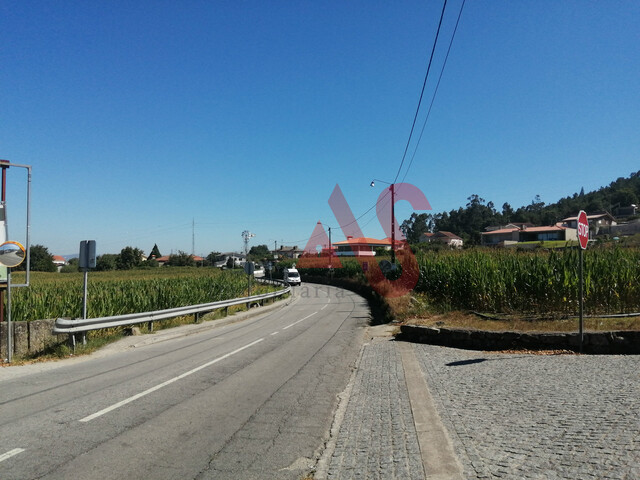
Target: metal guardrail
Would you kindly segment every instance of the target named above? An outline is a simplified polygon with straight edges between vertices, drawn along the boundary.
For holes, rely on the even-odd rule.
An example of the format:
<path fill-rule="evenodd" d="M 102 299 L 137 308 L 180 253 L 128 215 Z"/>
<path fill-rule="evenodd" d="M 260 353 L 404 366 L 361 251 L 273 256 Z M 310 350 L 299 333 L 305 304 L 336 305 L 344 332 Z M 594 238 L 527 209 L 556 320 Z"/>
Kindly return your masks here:
<path fill-rule="evenodd" d="M 245 304 L 260 303 L 267 299 L 281 296 L 287 294 L 291 291 L 291 287 L 287 284 L 284 289 L 274 292 L 246 297 L 188 306 L 149 312 L 145 312 L 123 315 L 85 319 L 70 319 L 58 318 L 52 330 L 53 334 L 69 334 L 82 333 L 94 330 L 139 324 L 194 314 L 198 314 L 236 305 Z M 281 285 L 284 283 L 267 280 L 263 282 Z"/>

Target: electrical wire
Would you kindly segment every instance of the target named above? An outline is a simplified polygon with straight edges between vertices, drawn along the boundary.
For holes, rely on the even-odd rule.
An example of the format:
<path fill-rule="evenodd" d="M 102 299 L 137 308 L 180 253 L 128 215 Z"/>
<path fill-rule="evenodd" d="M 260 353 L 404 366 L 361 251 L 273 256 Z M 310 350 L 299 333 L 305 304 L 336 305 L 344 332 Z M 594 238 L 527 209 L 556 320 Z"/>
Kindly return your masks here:
<path fill-rule="evenodd" d="M 455 37 L 466 0 L 463 0 L 451 38 L 445 57 L 432 98 L 419 136 L 415 146 L 413 154 L 403 177 L 402 181 L 403 183 L 413 163 L 421 140 L 432 109 L 439 86 L 441 82 L 444 71 L 452 46 Z"/>
<path fill-rule="evenodd" d="M 425 75 L 418 103 L 407 142 L 405 148 L 401 162 L 393 182 L 396 183 L 404 165 L 411 142 L 420 110 L 437 45 L 447 5 L 447 0 L 444 0 L 443 6 Z M 435 100 L 436 96 L 458 27 L 462 13 L 466 0 L 463 0 L 460 9 L 447 51 L 429 107 L 423 125 L 408 166 L 404 174 L 402 181 L 406 178 L 414 160 Z M 390 191 L 388 190 L 383 197 L 379 198 L 376 203 L 359 216 L 347 224 L 339 226 L 343 229 L 356 223 L 375 208 L 380 202 L 385 201 L 381 208 L 386 207 L 390 201 Z M 289 243 L 299 243 L 305 241 L 309 242 L 318 235 L 313 235 L 307 239 L 303 239 Z M 373 221 L 375 217 L 373 217 L 361 227 L 366 226 Z M 337 227 L 327 226 L 329 228 L 335 228 Z"/>
<path fill-rule="evenodd" d="M 393 183 L 396 183 L 402 169 L 410 144 L 412 136 L 418 116 L 431 67 L 439 36 L 440 31 L 444 16 L 447 3 L 447 0 L 445 0 L 443 6 L 439 22 L 430 57 L 421 92 L 410 132 L 399 169 L 394 179 Z"/>

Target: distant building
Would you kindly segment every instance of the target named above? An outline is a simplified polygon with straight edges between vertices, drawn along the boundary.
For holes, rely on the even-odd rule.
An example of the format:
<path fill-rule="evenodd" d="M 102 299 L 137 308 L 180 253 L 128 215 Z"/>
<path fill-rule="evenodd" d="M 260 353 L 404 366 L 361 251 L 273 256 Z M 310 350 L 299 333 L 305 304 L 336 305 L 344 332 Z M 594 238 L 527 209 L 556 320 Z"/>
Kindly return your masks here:
<path fill-rule="evenodd" d="M 611 233 L 611 227 L 617 225 L 615 218 L 607 212 L 588 215 L 587 213 L 587 219 L 589 223 L 590 237 L 602 234 L 607 234 Z M 561 222 L 569 227 L 577 229 L 577 216 L 564 218 Z"/>
<path fill-rule="evenodd" d="M 631 217 L 636 215 L 638 207 L 634 204 L 632 204 L 628 206 L 621 206 L 616 208 L 613 212 L 614 213 L 616 217 L 623 218 Z"/>
<path fill-rule="evenodd" d="M 53 255 L 53 263 L 56 267 L 59 272 L 67 263 L 66 259 L 64 257 L 57 255 Z"/>
<path fill-rule="evenodd" d="M 246 255 L 234 252 L 228 252 L 220 255 L 220 259 L 214 263 L 214 266 L 218 268 L 226 268 L 230 257 L 233 261 L 234 267 L 242 267 L 246 262 Z"/>
<path fill-rule="evenodd" d="M 386 250 L 391 250 L 391 240 L 389 239 L 380 240 L 367 237 L 362 237 L 358 238 L 348 237 L 348 239 L 344 241 L 333 243 L 333 246 L 337 256 L 351 256 L 364 257 L 375 256 L 375 250 L 379 248 L 383 248 Z"/>
<path fill-rule="evenodd" d="M 577 229 L 561 224 L 557 224 L 553 226 L 527 226 L 531 224 L 524 224 L 520 227 L 511 224 L 502 229 L 486 231 L 481 233 L 481 244 L 484 246 L 510 246 L 525 242 L 564 241 L 577 241 Z"/>
<path fill-rule="evenodd" d="M 428 232 L 422 235 L 420 239 L 420 243 L 442 243 L 447 245 L 452 248 L 462 248 L 463 244 L 463 239 L 460 237 L 450 232 L 444 231 L 441 231 L 433 233 Z"/>
<path fill-rule="evenodd" d="M 293 259 L 298 259 L 301 255 L 305 253 L 304 250 L 299 249 L 298 246 L 291 246 L 293 247 L 285 246 L 282 246 L 273 252 L 275 256 L 279 257 L 283 257 Z"/>
<path fill-rule="evenodd" d="M 156 258 L 155 259 L 159 266 L 163 266 L 169 261 L 170 255 L 167 255 Z M 194 260 L 197 263 L 201 263 L 205 260 L 202 256 L 191 255 L 191 256 Z"/>

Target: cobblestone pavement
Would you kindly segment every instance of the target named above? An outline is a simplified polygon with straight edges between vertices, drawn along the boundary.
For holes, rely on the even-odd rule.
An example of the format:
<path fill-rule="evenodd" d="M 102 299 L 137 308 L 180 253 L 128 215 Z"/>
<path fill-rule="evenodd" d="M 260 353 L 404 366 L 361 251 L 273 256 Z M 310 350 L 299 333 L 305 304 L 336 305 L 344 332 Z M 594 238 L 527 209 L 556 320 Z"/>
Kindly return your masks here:
<path fill-rule="evenodd" d="M 464 477 L 470 479 L 500 478 L 513 479 L 640 479 L 640 356 L 559 355 L 553 356 L 475 352 L 436 346 L 415 344 L 414 349 L 443 422 L 449 432 L 456 452 L 464 468 Z"/>
<path fill-rule="evenodd" d="M 375 340 L 364 347 L 347 407 L 336 440 L 335 449 L 329 461 L 326 478 L 333 479 L 424 479 L 424 473 L 416 431 L 413 420 L 400 354 L 393 342 L 386 340 Z"/>

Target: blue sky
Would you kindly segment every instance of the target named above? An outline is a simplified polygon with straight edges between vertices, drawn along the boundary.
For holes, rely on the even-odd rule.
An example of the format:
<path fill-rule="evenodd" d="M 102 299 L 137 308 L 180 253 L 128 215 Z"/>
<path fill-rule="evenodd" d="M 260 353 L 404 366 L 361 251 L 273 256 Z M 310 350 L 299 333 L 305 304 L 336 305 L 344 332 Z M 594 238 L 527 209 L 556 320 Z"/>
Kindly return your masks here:
<path fill-rule="evenodd" d="M 399 169 L 417 105 L 443 2 L 439 1 L 264 2 L 201 1 L 17 2 L 0 0 L 0 158 L 33 166 L 31 240 L 57 254 L 75 254 L 80 240 L 96 239 L 99 253 L 116 253 L 129 244 L 148 252 L 156 242 L 163 254 L 191 250 L 195 222 L 195 254 L 242 249 L 242 230 L 254 232 L 250 245 L 282 243 L 304 247 L 318 220 L 332 227 L 334 241 L 343 239 L 327 200 L 338 183 L 357 218 L 373 206 L 385 185 L 368 186 L 372 178 L 393 182 Z M 464 206 L 473 193 L 500 207 L 506 201 L 516 208 L 530 203 L 537 194 L 547 204 L 583 189 L 591 191 L 640 169 L 640 2 L 470 0 L 466 3 L 433 107 L 417 150 L 416 144 L 462 1 L 449 0 L 414 137 L 399 178 L 422 189 L 436 213 Z M 7 206 L 11 239 L 23 241 L 26 173 L 18 168 L 8 170 Z M 373 209 L 359 220 L 365 236 L 384 237 Z M 406 201 L 395 208 L 400 222 L 412 212 Z"/>

